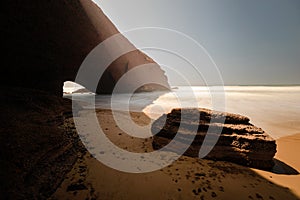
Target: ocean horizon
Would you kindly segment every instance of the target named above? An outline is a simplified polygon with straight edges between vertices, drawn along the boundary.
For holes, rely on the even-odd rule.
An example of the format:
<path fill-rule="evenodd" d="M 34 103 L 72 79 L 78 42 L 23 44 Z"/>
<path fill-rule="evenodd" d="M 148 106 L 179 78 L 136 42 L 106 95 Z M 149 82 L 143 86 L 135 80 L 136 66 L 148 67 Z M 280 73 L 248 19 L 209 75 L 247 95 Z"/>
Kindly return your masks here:
<path fill-rule="evenodd" d="M 218 105 L 213 105 L 213 98 L 217 98 L 216 103 L 220 102 L 225 106 L 223 111 L 244 115 L 250 118 L 250 122 L 264 130 L 275 139 L 286 136 L 296 134 L 300 132 L 300 86 L 295 85 L 291 86 L 284 85 L 282 86 L 264 86 L 266 85 L 252 86 L 223 86 L 225 87 L 215 86 L 208 87 L 202 86 L 172 86 L 172 92 L 153 92 L 129 94 L 101 95 L 96 95 L 92 93 L 81 93 L 65 94 L 64 96 L 83 103 L 86 110 L 87 109 L 113 109 L 123 111 L 128 110 L 138 112 L 143 112 L 153 119 L 156 119 L 163 114 L 169 112 L 174 108 L 182 108 L 197 107 L 218 110 Z M 92 106 L 84 104 L 89 101 L 90 96 L 95 97 L 95 102 Z M 79 86 L 74 88 L 73 91 L 83 88 Z M 72 89 L 65 87 L 69 93 Z"/>

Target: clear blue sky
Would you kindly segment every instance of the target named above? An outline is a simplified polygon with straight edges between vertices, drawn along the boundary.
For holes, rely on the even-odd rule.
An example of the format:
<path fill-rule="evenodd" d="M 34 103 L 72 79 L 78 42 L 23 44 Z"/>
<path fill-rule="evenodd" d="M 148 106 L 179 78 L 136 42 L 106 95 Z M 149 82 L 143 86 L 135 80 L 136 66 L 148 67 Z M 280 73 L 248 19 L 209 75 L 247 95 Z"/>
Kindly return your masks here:
<path fill-rule="evenodd" d="M 300 0 L 272 0 L 268 1 L 256 0 L 162 0 L 95 0 L 105 13 L 113 22 L 121 32 L 140 27 L 161 27 L 173 29 L 184 33 L 188 35 L 204 46 L 216 63 L 222 75 L 224 81 L 226 85 L 258 85 L 262 84 L 266 85 L 279 84 L 300 84 Z M 155 60 L 160 63 L 169 56 L 164 57 L 146 52 Z M 173 76 L 170 72 L 169 76 Z M 172 83 L 176 85 L 176 81 Z"/>

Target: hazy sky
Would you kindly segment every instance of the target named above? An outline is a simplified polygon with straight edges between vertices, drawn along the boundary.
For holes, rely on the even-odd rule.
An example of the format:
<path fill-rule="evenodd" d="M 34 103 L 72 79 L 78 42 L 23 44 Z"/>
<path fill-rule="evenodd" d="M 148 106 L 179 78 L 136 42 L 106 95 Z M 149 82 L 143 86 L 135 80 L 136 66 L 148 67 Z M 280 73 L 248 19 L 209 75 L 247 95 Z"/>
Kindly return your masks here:
<path fill-rule="evenodd" d="M 105 13 L 113 22 L 121 32 L 140 27 L 160 27 L 172 29 L 179 31 L 188 35 L 205 47 L 217 65 L 220 71 L 226 85 L 269 84 L 300 84 L 300 0 L 274 0 L 270 1 L 254 0 L 184 0 L 95 0 L 100 6 Z M 160 64 L 172 64 L 172 59 L 169 55 L 164 55 L 149 51 L 145 52 Z M 183 65 L 177 66 L 174 64 L 175 68 L 186 73 L 192 74 L 194 73 Z M 167 76 L 171 76 L 171 82 L 176 85 L 176 79 L 167 68 Z M 174 38 L 170 37 L 170 43 L 177 44 Z M 135 39 L 128 38 L 136 45 Z M 192 82 L 197 85 L 197 77 Z M 159 40 L 157 37 L 153 40 Z"/>

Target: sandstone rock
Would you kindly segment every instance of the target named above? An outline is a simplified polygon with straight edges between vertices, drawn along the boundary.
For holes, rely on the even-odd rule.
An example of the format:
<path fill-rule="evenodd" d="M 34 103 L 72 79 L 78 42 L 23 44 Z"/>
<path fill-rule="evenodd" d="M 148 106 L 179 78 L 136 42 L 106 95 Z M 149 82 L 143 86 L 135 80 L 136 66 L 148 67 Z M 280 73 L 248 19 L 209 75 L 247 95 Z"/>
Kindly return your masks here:
<path fill-rule="evenodd" d="M 181 109 L 174 109 L 168 114 L 162 116 L 153 123 L 152 128 L 153 134 L 157 133 L 153 138 L 153 145 L 154 149 L 160 149 L 166 145 L 178 134 L 178 141 L 179 146 L 166 149 L 168 150 L 176 152 L 176 148 L 185 143 L 185 138 L 191 137 L 191 130 L 197 130 L 197 133 L 191 145 L 184 154 L 185 155 L 193 157 L 198 157 L 199 151 L 206 135 L 209 125 L 214 131 L 222 127 L 222 131 L 218 141 L 211 151 L 205 158 L 210 159 L 228 161 L 247 166 L 262 169 L 271 169 L 274 164 L 273 158 L 276 152 L 276 144 L 274 140 L 260 128 L 257 127 L 249 123 L 249 118 L 235 114 L 216 112 L 206 109 L 184 109 L 185 119 L 181 121 Z M 225 124 L 218 123 L 218 119 L 223 116 L 225 119 Z M 216 122 L 209 123 L 212 118 Z M 180 131 L 179 131 L 179 125 L 181 126 Z"/>
<path fill-rule="evenodd" d="M 63 95 L 63 81 L 74 81 L 79 68 L 85 58 L 93 48 L 103 41 L 111 36 L 120 33 L 109 19 L 104 14 L 98 6 L 90 0 L 67 0 L 55 1 L 39 0 L 41 1 L 30 0 L 25 3 L 22 1 L 13 0 L 3 2 L 0 15 L 3 20 L 1 27 L 2 36 L 3 40 L 1 44 L 4 51 L 3 56 L 5 65 L 2 68 L 0 83 L 3 86 L 12 86 L 41 89 L 53 94 L 59 95 Z M 107 69 L 100 80 L 95 92 L 100 93 L 111 93 L 114 86 L 121 76 L 129 70 L 141 64 L 153 63 L 154 65 L 145 71 L 145 75 L 149 76 L 156 80 L 160 81 L 168 85 L 167 80 L 163 70 L 150 58 L 137 49 L 123 36 L 123 42 L 119 46 L 130 46 L 135 50 L 120 57 L 113 62 Z M 153 84 L 149 84 L 146 90 L 166 89 Z M 135 77 L 125 83 L 129 84 L 145 77 L 141 76 Z M 112 54 L 115 49 L 107 49 L 106 54 Z M 85 85 L 83 80 L 82 84 L 90 90 L 89 85 Z M 103 69 L 106 66 L 96 66 Z M 99 55 L 99 59 L 106 59 L 100 57 L 104 55 Z M 143 91 L 142 87 L 139 91 Z"/>

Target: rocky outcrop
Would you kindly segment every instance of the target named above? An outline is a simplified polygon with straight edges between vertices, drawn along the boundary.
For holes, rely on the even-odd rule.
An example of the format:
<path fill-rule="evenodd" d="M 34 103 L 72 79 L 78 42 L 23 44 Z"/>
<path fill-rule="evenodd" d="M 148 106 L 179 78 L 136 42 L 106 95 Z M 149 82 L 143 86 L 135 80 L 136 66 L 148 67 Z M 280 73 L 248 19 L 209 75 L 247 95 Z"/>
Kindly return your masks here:
<path fill-rule="evenodd" d="M 14 0 L 3 2 L 0 15 L 3 22 L 1 26 L 2 38 L 1 46 L 3 51 L 3 56 L 5 65 L 2 68 L 0 83 L 3 86 L 13 86 L 40 89 L 56 95 L 63 95 L 63 81 L 74 81 L 79 68 L 85 58 L 93 48 L 103 41 L 119 32 L 109 19 L 107 18 L 98 6 L 90 0 L 64 0 L 56 1 L 38 0 L 40 1 L 30 0 L 25 3 L 23 1 Z M 114 86 L 121 76 L 129 70 L 139 65 L 144 64 L 153 63 L 152 67 L 146 70 L 144 74 L 167 85 L 167 79 L 160 67 L 153 60 L 137 49 L 125 38 L 122 35 L 123 41 L 120 47 L 124 46 L 133 47 L 132 51 L 116 59 L 107 69 L 100 79 L 99 83 L 94 92 L 101 93 L 111 93 Z M 148 86 L 142 87 L 140 91 L 149 90 L 163 89 L 155 84 L 148 84 Z M 129 83 L 145 78 L 144 77 L 133 77 L 125 83 Z M 115 49 L 106 48 L 106 54 L 113 54 Z M 91 91 L 90 85 L 84 85 L 84 81 L 80 82 Z M 104 68 L 107 66 L 96 66 L 100 68 Z M 100 57 L 104 55 L 99 55 L 99 59 L 106 59 Z"/>
<path fill-rule="evenodd" d="M 243 165 L 261 169 L 271 169 L 274 164 L 273 158 L 276 152 L 276 144 L 274 140 L 260 128 L 257 127 L 249 123 L 249 118 L 239 115 L 212 111 L 207 109 L 184 109 L 185 120 L 181 120 L 182 109 L 174 109 L 168 114 L 162 116 L 153 123 L 152 128 L 152 133 L 157 133 L 153 138 L 153 145 L 154 149 L 160 149 L 166 145 L 178 134 L 176 141 L 179 146 L 166 149 L 168 150 L 176 152 L 176 148 L 185 143 L 184 137 L 185 138 L 191 137 L 191 130 L 196 130 L 197 133 L 191 145 L 184 154 L 185 155 L 193 157 L 198 157 L 199 151 L 210 125 L 211 130 L 222 130 L 221 134 L 216 144 L 211 151 L 205 158 L 210 159 L 228 161 Z M 218 119 L 224 117 L 225 123 L 217 123 Z M 210 119 L 214 119 L 215 123 L 210 123 Z"/>
<path fill-rule="evenodd" d="M 0 174 L 0 189 L 1 199 L 47 199 L 56 189 L 64 178 L 64 176 L 72 167 L 78 156 L 80 156 L 86 151 L 81 143 L 72 120 L 72 112 L 70 100 L 65 99 L 52 95 L 48 93 L 35 90 L 20 88 L 6 88 L 0 87 L 2 95 L 0 97 L 0 119 L 1 123 L 0 132 L 0 144 L 1 148 L 0 155 L 0 163 L 1 167 Z"/>

